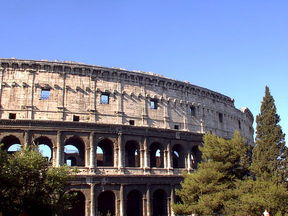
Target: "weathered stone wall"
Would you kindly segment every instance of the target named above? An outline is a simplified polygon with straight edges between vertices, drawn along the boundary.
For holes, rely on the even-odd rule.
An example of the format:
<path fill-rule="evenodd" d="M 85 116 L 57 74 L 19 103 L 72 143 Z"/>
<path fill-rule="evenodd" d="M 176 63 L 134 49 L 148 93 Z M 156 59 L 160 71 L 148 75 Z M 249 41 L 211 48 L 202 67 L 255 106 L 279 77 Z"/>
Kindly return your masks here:
<path fill-rule="evenodd" d="M 133 216 L 174 215 L 171 206 L 177 198 L 175 194 L 175 188 L 179 187 L 183 172 L 193 172 L 201 158 L 201 153 L 198 147 L 202 141 L 202 136 L 205 132 L 209 131 L 226 138 L 230 138 L 235 130 L 240 130 L 241 134 L 246 137 L 249 143 L 253 144 L 253 117 L 250 111 L 246 108 L 239 110 L 234 107 L 233 99 L 210 90 L 150 73 L 138 72 L 73 63 L 6 59 L 0 59 L 0 142 L 5 144 L 1 147 L 9 152 L 9 148 L 14 145 L 26 146 L 32 143 L 39 146 L 44 144 L 51 149 L 51 166 L 61 166 L 73 158 L 77 161 L 73 164 L 79 171 L 77 178 L 72 183 L 72 190 L 79 192 L 79 205 L 72 209 L 80 216 L 93 216 L 107 213 L 106 209 L 118 216 Z M 66 145 L 73 145 L 79 152 L 70 153 L 65 151 Z M 102 94 L 109 97 L 109 101 L 101 101 Z M 155 102 L 155 107 L 151 109 L 151 101 Z"/>
<path fill-rule="evenodd" d="M 233 100 L 228 97 L 210 90 L 150 73 L 127 71 L 122 69 L 108 68 L 72 63 L 7 59 L 0 59 L 1 70 L 0 68 L 1 86 L 0 92 L 1 108 L 1 118 L 5 119 L 9 118 L 9 113 L 15 113 L 17 119 L 54 120 L 73 121 L 73 116 L 79 117 L 79 122 L 90 122 L 127 125 L 132 124 L 130 120 L 134 121 L 135 126 L 142 126 L 182 130 L 199 133 L 210 131 L 220 136 L 229 138 L 235 130 L 239 130 L 249 143 L 253 143 L 253 116 L 247 108 L 240 110 L 236 109 Z M 101 94 L 107 94 L 109 98 L 109 104 L 101 104 Z M 50 90 L 50 96 L 46 99 L 41 98 L 41 90 Z M 152 99 L 156 104 L 157 109 L 151 109 L 150 104 Z M 195 115 L 191 115 L 191 107 L 195 107 Z"/>

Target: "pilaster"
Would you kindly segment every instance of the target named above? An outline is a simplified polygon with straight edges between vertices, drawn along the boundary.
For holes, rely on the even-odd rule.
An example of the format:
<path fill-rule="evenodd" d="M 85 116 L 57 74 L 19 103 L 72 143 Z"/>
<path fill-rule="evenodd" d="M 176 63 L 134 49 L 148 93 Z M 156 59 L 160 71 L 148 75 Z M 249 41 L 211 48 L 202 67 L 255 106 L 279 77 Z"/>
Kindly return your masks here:
<path fill-rule="evenodd" d="M 89 136 L 90 152 L 89 151 L 90 155 L 90 160 L 89 167 L 91 170 L 89 171 L 93 171 L 93 170 L 97 165 L 96 163 L 95 165 L 95 160 L 96 154 L 94 144 L 94 137 L 95 133 L 93 132 L 91 132 Z"/>
<path fill-rule="evenodd" d="M 57 145 L 56 149 L 57 147 L 56 152 L 56 165 L 55 163 L 56 167 L 57 167 L 61 166 L 62 162 L 62 153 L 61 138 L 62 133 L 61 131 L 57 131 L 57 140 L 56 147 Z"/>
<path fill-rule="evenodd" d="M 95 211 L 95 185 L 96 184 L 92 183 L 90 185 L 90 216 L 96 216 Z"/>

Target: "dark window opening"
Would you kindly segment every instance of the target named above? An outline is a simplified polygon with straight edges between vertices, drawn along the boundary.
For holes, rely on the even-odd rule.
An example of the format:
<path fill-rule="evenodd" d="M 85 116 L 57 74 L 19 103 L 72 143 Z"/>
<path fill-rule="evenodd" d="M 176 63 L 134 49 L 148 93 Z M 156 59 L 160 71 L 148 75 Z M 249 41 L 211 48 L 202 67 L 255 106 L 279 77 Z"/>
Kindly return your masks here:
<path fill-rule="evenodd" d="M 16 119 L 16 113 L 9 113 L 9 119 Z"/>
<path fill-rule="evenodd" d="M 104 216 L 109 215 L 114 216 L 115 214 L 115 196 L 113 192 L 111 191 L 104 191 L 106 192 L 102 192 L 98 197 L 98 210 L 99 215 L 103 215 Z"/>
<path fill-rule="evenodd" d="M 85 147 L 84 143 L 81 138 L 74 136 L 65 141 L 64 146 L 64 162 L 69 165 L 74 166 L 85 166 Z"/>
<path fill-rule="evenodd" d="M 238 126 L 240 130 L 241 128 L 241 122 L 242 121 L 238 120 Z"/>
<path fill-rule="evenodd" d="M 179 129 L 179 125 L 174 125 L 174 129 L 178 130 Z"/>
<path fill-rule="evenodd" d="M 70 191 L 69 194 L 71 194 L 76 193 L 76 197 L 72 200 L 73 204 L 72 203 L 71 208 L 65 211 L 64 216 L 85 216 L 85 196 L 82 192 L 78 191 Z"/>
<path fill-rule="evenodd" d="M 221 113 L 219 113 L 219 122 L 222 123 L 223 123 L 223 114 Z"/>
<path fill-rule="evenodd" d="M 142 197 L 142 196 L 141 192 L 137 190 L 134 190 L 130 192 L 129 193 L 127 196 L 127 202 L 126 215 L 129 216 L 142 216 L 143 214 Z"/>
<path fill-rule="evenodd" d="M 139 144 L 135 141 L 128 141 L 125 145 L 125 165 L 128 167 L 140 167 L 140 159 L 139 148 Z"/>
<path fill-rule="evenodd" d="M 161 216 L 168 215 L 167 206 L 167 196 L 164 190 L 158 189 L 153 194 L 152 202 L 153 212 L 152 216 Z"/>
<path fill-rule="evenodd" d="M 10 154 L 12 154 L 21 149 L 21 145 L 20 140 L 16 137 L 12 135 L 8 135 L 10 136 L 5 136 L 1 141 L 0 143 L 4 144 L 0 146 L 2 149 L 3 150 L 7 151 Z"/>
<path fill-rule="evenodd" d="M 150 167 L 163 168 L 164 166 L 164 152 L 160 143 L 152 143 L 150 147 Z"/>
<path fill-rule="evenodd" d="M 175 146 L 174 145 L 172 149 L 173 163 L 173 168 L 185 168 L 185 154 L 183 148 L 182 149 L 181 145 L 177 144 Z"/>
<path fill-rule="evenodd" d="M 114 152 L 113 147 L 113 143 L 112 141 L 108 139 L 105 139 L 99 142 L 96 150 L 96 154 L 97 166 L 113 166 L 114 164 L 114 158 L 113 156 Z"/>
<path fill-rule="evenodd" d="M 53 156 L 53 146 L 52 142 L 48 137 L 42 136 L 41 136 L 32 141 L 32 143 L 33 143 L 37 146 L 38 150 L 42 155 L 45 158 L 50 162 L 52 162 L 51 160 Z"/>
<path fill-rule="evenodd" d="M 51 95 L 50 89 L 41 89 L 40 98 L 40 100 L 48 100 L 50 96 L 50 93 Z"/>
<path fill-rule="evenodd" d="M 191 166 L 193 169 L 197 169 L 198 164 L 201 160 L 201 157 L 202 155 L 198 147 L 199 146 L 194 146 L 191 150 L 190 158 L 191 162 Z"/>
<path fill-rule="evenodd" d="M 76 115 L 73 115 L 73 121 L 79 121 L 80 119 L 80 117 Z"/>
<path fill-rule="evenodd" d="M 191 116 L 194 116 L 195 118 L 196 114 L 196 110 L 195 106 L 190 106 L 190 112 Z"/>
<path fill-rule="evenodd" d="M 150 102 L 150 108 L 153 109 L 157 109 L 158 107 L 158 101 L 155 99 L 151 99 Z"/>
<path fill-rule="evenodd" d="M 109 94 L 106 93 L 102 93 L 100 99 L 100 103 L 103 104 L 109 104 Z"/>
<path fill-rule="evenodd" d="M 76 166 L 77 165 L 77 161 L 76 157 L 70 156 L 72 157 L 68 157 L 66 160 L 67 167 L 68 166 Z"/>
<path fill-rule="evenodd" d="M 129 125 L 135 125 L 135 121 L 133 120 L 129 120 Z"/>

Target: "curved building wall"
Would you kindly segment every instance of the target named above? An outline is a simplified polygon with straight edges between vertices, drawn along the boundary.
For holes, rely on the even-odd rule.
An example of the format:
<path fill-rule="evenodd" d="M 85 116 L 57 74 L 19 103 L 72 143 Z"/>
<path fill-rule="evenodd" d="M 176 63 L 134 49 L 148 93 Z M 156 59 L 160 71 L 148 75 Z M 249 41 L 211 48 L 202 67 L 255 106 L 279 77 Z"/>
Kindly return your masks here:
<path fill-rule="evenodd" d="M 201 158 L 201 153 L 198 148 L 201 144 L 203 134 L 209 131 L 226 138 L 230 138 L 235 130 L 239 130 L 247 140 L 249 144 L 253 144 L 253 117 L 250 111 L 246 108 L 239 110 L 235 108 L 232 99 L 219 93 L 184 82 L 170 79 L 150 73 L 127 71 L 122 69 L 108 68 L 73 63 L 6 59 L 0 59 L 0 142 L 8 152 L 10 147 L 14 145 L 27 146 L 33 144 L 40 146 L 45 144 L 51 151 L 51 165 L 60 166 L 66 163 L 77 167 L 79 171 L 77 178 L 72 183 L 71 190 L 78 192 L 79 203 L 74 206 L 69 215 L 97 216 L 105 215 L 109 212 L 118 216 L 139 216 L 174 215 L 171 207 L 177 198 L 175 194 L 175 188 L 179 187 L 183 172 L 193 172 Z M 77 151 L 70 152 L 64 149 L 69 145 L 75 147 Z"/>
<path fill-rule="evenodd" d="M 65 63 L 42 61 L 31 61 L 8 59 L 0 59 L 1 69 L 1 119 L 8 119 L 10 113 L 15 113 L 17 119 L 70 121 L 77 120 L 81 122 L 90 122 L 127 125 L 132 124 L 139 126 L 151 127 L 203 133 L 210 131 L 220 136 L 230 138 L 235 130 L 239 130 L 249 143 L 253 143 L 253 131 L 252 127 L 253 117 L 251 113 L 247 108 L 239 110 L 235 108 L 234 101 L 230 98 L 219 93 L 184 82 L 174 80 L 150 73 L 127 71 L 122 69 L 108 68 L 72 63 Z M 43 90 L 50 94 L 46 99 L 40 94 Z M 110 101 L 101 101 L 103 96 Z M 151 108 L 151 102 L 154 107 Z"/>

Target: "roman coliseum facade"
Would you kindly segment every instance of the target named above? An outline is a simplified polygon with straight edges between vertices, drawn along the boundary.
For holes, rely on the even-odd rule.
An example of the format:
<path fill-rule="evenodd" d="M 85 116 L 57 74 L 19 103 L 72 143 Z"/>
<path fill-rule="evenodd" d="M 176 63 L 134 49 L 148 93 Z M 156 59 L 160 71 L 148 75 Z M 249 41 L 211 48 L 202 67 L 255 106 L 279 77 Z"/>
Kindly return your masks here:
<path fill-rule="evenodd" d="M 239 110 L 235 108 L 234 102 L 231 98 L 221 94 L 192 84 L 171 79 L 156 74 L 120 69 L 88 65 L 72 62 L 59 62 L 6 59 L 0 59 L 0 139 L 3 146 L 7 151 L 13 151 L 12 147 L 16 145 L 23 146 L 34 144 L 48 147 L 51 153 L 48 158 L 53 166 L 60 166 L 66 163 L 79 169 L 78 177 L 73 182 L 71 190 L 77 191 L 80 202 L 71 210 L 71 215 L 86 216 L 105 215 L 109 212 L 118 216 L 144 216 L 173 215 L 171 204 L 176 200 L 175 189 L 180 185 L 182 171 L 192 172 L 196 168 L 201 156 L 198 146 L 201 145 L 203 133 L 211 132 L 222 137 L 230 138 L 235 130 L 239 130 L 249 144 L 253 144 L 253 117 L 249 109 L 245 108 Z"/>

